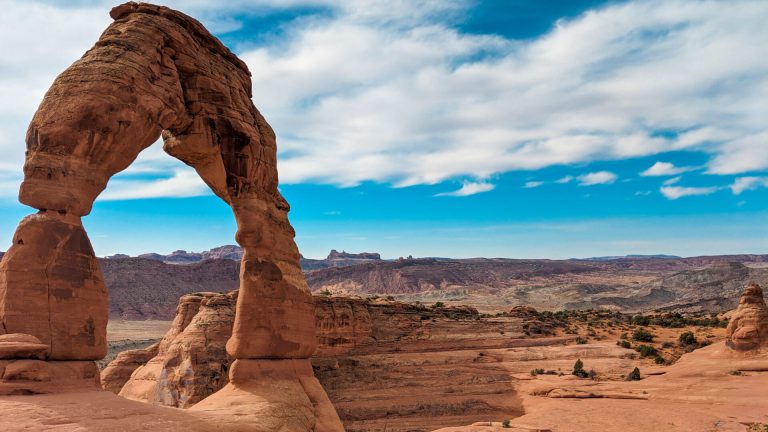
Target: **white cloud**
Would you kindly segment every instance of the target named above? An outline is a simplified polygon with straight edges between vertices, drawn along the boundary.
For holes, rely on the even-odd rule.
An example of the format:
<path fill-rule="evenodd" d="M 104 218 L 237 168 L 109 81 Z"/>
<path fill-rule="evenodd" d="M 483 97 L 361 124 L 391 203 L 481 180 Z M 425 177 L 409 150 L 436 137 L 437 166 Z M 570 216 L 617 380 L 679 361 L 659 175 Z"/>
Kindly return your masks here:
<path fill-rule="evenodd" d="M 210 190 L 193 169 L 188 168 L 174 170 L 173 177 L 151 180 L 129 179 L 116 179 L 110 181 L 106 190 L 99 196 L 98 200 L 102 201 L 170 197 L 190 197 L 210 194 Z"/>
<path fill-rule="evenodd" d="M 669 176 L 676 175 L 696 169 L 695 167 L 678 167 L 671 163 L 658 161 L 656 163 L 646 170 L 640 173 L 641 176 Z"/>
<path fill-rule="evenodd" d="M 603 184 L 611 184 L 615 182 L 618 177 L 616 174 L 608 171 L 599 171 L 585 174 L 578 177 L 579 184 L 583 186 L 587 186 Z"/>
<path fill-rule="evenodd" d="M 721 189 L 720 187 L 692 187 L 670 186 L 664 186 L 659 190 L 667 199 L 674 200 L 688 196 L 698 196 L 709 195 Z"/>
<path fill-rule="evenodd" d="M 459 33 L 453 25 L 470 2 L 344 1 L 337 0 L 171 1 L 167 4 L 201 18 L 212 30 L 226 32 L 241 26 L 233 17 L 246 12 L 310 4 L 331 7 L 334 13 L 284 24 L 284 37 L 268 47 L 251 47 L 239 53 L 253 71 L 254 101 L 278 133 L 280 179 L 284 183 L 319 182 L 347 186 L 370 180 L 398 185 L 431 184 L 455 178 L 487 178 L 503 172 L 651 155 L 680 149 L 710 153 L 709 173 L 730 174 L 768 169 L 768 65 L 762 48 L 768 45 L 768 2 L 759 0 L 683 2 L 642 0 L 613 4 L 570 20 L 561 20 L 548 34 L 526 41 Z M 91 46 L 109 22 L 108 10 L 113 4 L 105 1 L 76 2 L 77 6 L 17 0 L 1 0 L 0 38 L 5 44 L 0 59 L 0 152 L 16 174 L 22 170 L 25 128 L 43 94 L 56 75 Z M 169 172 L 165 161 L 148 159 L 138 170 Z M 658 131 L 685 131 L 677 136 Z"/>
<path fill-rule="evenodd" d="M 732 191 L 734 195 L 740 195 L 742 192 L 757 189 L 761 187 L 768 187 L 768 177 L 744 177 L 736 178 L 733 184 L 729 186 Z"/>
<path fill-rule="evenodd" d="M 526 188 L 535 188 L 540 186 L 544 184 L 544 182 L 540 181 L 529 181 L 525 183 L 523 187 Z"/>
<path fill-rule="evenodd" d="M 662 184 L 666 186 L 675 184 L 679 182 L 682 178 L 681 176 L 676 176 L 678 177 L 675 177 L 665 180 Z"/>
<path fill-rule="evenodd" d="M 574 180 L 574 177 L 569 175 L 564 177 L 563 177 L 555 181 L 555 183 L 560 184 L 566 184 Z"/>
<path fill-rule="evenodd" d="M 446 192 L 437 194 L 434 196 L 455 196 L 460 197 L 467 196 L 490 191 L 494 189 L 496 185 L 485 182 L 471 182 L 465 181 L 460 189 L 450 192 Z"/>

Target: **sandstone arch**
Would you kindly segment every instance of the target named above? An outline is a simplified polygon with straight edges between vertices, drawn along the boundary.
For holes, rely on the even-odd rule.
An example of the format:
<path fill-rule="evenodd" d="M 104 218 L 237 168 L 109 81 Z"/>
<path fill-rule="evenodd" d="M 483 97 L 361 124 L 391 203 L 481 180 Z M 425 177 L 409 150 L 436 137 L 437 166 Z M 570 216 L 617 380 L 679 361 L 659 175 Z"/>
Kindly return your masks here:
<path fill-rule="evenodd" d="M 106 354 L 107 293 L 91 245 L 81 223 L 112 175 L 127 168 L 144 149 L 163 136 L 165 151 L 194 168 L 214 193 L 231 206 L 238 225 L 236 240 L 245 249 L 234 329 L 226 351 L 236 360 L 230 372 L 231 387 L 199 404 L 201 410 L 226 407 L 226 399 L 264 393 L 262 382 L 268 375 L 293 383 L 291 401 L 271 399 L 261 409 L 268 417 L 271 403 L 311 403 L 312 412 L 300 414 L 305 428 L 315 428 L 313 416 L 328 430 L 341 427 L 307 360 L 315 350 L 312 300 L 299 266 L 299 254 L 287 216 L 289 206 L 278 191 L 275 134 L 251 101 L 251 82 L 248 67 L 194 19 L 165 7 L 129 2 L 110 11 L 114 21 L 90 50 L 55 79 L 30 124 L 27 135 L 27 153 L 19 201 L 40 211 L 22 220 L 14 236 L 14 242 L 0 265 L 0 333 L 23 333 L 35 336 L 50 348 L 45 353 L 46 360 L 65 361 L 97 360 Z"/>

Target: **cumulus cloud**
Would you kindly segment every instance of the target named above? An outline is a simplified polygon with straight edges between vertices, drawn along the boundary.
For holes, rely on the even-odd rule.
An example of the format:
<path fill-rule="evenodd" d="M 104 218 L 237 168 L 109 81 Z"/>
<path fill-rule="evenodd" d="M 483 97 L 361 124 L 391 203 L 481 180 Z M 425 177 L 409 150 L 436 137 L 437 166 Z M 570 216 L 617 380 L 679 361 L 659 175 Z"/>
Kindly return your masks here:
<path fill-rule="evenodd" d="M 642 176 L 671 176 L 676 175 L 696 169 L 695 167 L 678 167 L 671 163 L 658 161 L 653 165 L 644 171 L 639 174 Z"/>
<path fill-rule="evenodd" d="M 204 1 L 172 1 L 168 4 L 198 16 L 215 31 L 225 32 L 240 27 L 235 18 L 249 11 L 300 5 L 323 6 L 334 12 L 286 23 L 268 47 L 244 43 L 238 52 L 253 72 L 254 100 L 278 133 L 280 179 L 284 183 L 316 182 L 348 186 L 371 180 L 401 186 L 436 183 L 457 178 L 487 178 L 503 172 L 651 155 L 671 151 L 699 150 L 712 155 L 706 170 L 717 175 L 768 170 L 768 65 L 762 48 L 768 45 L 768 2 L 758 0 L 683 2 L 639 0 L 613 4 L 560 22 L 546 34 L 526 41 L 510 40 L 499 36 L 460 33 L 455 24 L 471 2 L 396 2 L 322 0 Z M 0 36 L 5 42 L 0 62 L 0 151 L 19 173 L 23 159 L 24 129 L 48 85 L 57 74 L 86 50 L 109 22 L 107 1 L 77 2 L 75 7 L 33 1 L 4 0 L 0 24 Z M 146 160 L 145 170 L 161 164 Z M 494 185 L 475 181 L 483 189 Z"/>
<path fill-rule="evenodd" d="M 104 201 L 172 197 L 189 197 L 205 195 L 211 193 L 208 187 L 192 168 L 176 169 L 171 177 L 151 180 L 141 179 L 117 179 L 110 181 L 107 189 L 99 196 L 98 200 Z"/>
<path fill-rule="evenodd" d="M 473 182 L 465 181 L 460 189 L 450 192 L 439 193 L 434 196 L 447 196 L 462 197 L 490 191 L 494 189 L 495 185 L 490 183 L 484 182 Z"/>
<path fill-rule="evenodd" d="M 688 196 L 698 196 L 709 195 L 721 189 L 720 187 L 693 187 L 671 186 L 664 186 L 659 190 L 667 199 L 674 200 Z"/>
<path fill-rule="evenodd" d="M 757 189 L 761 187 L 768 187 L 768 177 L 757 177 L 750 176 L 746 177 L 740 177 L 735 179 L 734 183 L 729 186 L 732 191 L 734 195 L 740 195 L 742 192 Z"/>
<path fill-rule="evenodd" d="M 577 178 L 580 185 L 585 186 L 597 185 L 602 184 L 611 184 L 615 182 L 618 177 L 616 174 L 608 171 L 599 171 L 597 172 L 593 172 L 581 175 Z"/>

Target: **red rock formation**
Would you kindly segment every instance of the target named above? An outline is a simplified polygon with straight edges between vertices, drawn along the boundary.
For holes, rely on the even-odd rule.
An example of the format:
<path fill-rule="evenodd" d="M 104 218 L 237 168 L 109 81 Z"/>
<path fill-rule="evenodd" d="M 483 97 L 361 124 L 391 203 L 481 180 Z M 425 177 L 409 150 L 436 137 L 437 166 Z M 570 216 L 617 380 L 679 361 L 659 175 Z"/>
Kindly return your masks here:
<path fill-rule="evenodd" d="M 146 348 L 129 350 L 119 353 L 113 361 L 109 363 L 107 367 L 101 371 L 101 385 L 104 390 L 110 391 L 116 394 L 122 389 L 131 377 L 134 371 L 148 362 L 157 356 L 159 344 L 156 343 Z"/>
<path fill-rule="evenodd" d="M 226 350 L 236 360 L 229 372 L 231 384 L 208 399 L 207 407 L 225 411 L 242 400 L 241 384 L 253 395 L 273 392 L 272 383 L 247 381 L 256 375 L 250 365 L 268 362 L 296 392 L 273 394 L 254 421 L 293 424 L 297 417 L 307 429 L 341 430 L 341 425 L 324 393 L 305 366 L 315 349 L 314 314 L 311 296 L 299 265 L 299 254 L 287 216 L 290 207 L 278 191 L 275 133 L 251 101 L 251 82 L 248 67 L 194 19 L 165 7 L 129 2 L 111 10 L 112 22 L 92 48 L 55 79 L 32 120 L 27 133 L 27 153 L 19 200 L 41 212 L 22 221 L 0 267 L 0 321 L 4 332 L 33 334 L 50 347 L 46 357 L 57 360 L 96 360 L 106 355 L 107 294 L 94 254 L 79 218 L 86 215 L 112 175 L 127 168 L 141 151 L 163 135 L 165 151 L 194 168 L 214 193 L 232 207 L 238 227 L 236 241 L 244 248 L 235 321 Z M 287 366 L 272 365 L 283 358 Z M 307 411 L 306 399 L 310 400 L 313 410 Z M 239 359 L 247 362 L 238 368 Z"/>
<path fill-rule="evenodd" d="M 130 399 L 184 408 L 191 406 L 220 389 L 228 382 L 227 370 L 230 362 L 225 349 L 226 342 L 230 338 L 235 312 L 236 293 L 227 294 L 202 293 L 184 296 L 180 302 L 177 316 L 170 330 L 159 344 L 157 355 L 147 361 L 134 372 L 122 388 L 118 390 L 120 395 Z M 115 359 L 102 374 L 103 386 L 107 382 L 116 381 L 109 367 L 121 359 Z"/>
<path fill-rule="evenodd" d="M 741 351 L 757 349 L 761 347 L 768 346 L 768 309 L 763 296 L 763 292 L 759 285 L 755 284 L 750 284 L 745 290 L 741 297 L 738 307 L 732 315 L 727 328 L 727 338 L 726 342 L 727 346 L 735 350 Z"/>

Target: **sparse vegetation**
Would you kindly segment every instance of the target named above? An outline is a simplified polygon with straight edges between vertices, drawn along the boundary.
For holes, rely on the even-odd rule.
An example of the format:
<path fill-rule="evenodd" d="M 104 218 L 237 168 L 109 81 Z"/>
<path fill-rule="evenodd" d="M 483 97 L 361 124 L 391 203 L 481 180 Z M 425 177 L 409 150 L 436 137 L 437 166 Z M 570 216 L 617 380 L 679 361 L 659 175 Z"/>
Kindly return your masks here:
<path fill-rule="evenodd" d="M 437 302 L 435 302 L 432 306 L 432 308 L 441 308 L 445 307 L 445 304 L 443 302 L 439 301 Z"/>
<path fill-rule="evenodd" d="M 655 336 L 651 333 L 643 328 L 639 328 L 633 332 L 632 339 L 636 341 L 643 342 L 652 342 Z"/>
<path fill-rule="evenodd" d="M 655 363 L 658 364 L 665 364 L 666 362 L 666 361 L 663 356 L 657 355 L 654 359 Z"/>
<path fill-rule="evenodd" d="M 747 431 L 748 432 L 768 432 L 768 424 L 758 423 L 753 423 L 748 426 Z"/>
<path fill-rule="evenodd" d="M 730 375 L 737 376 L 741 376 L 743 375 L 742 371 L 738 370 L 733 370 L 729 372 Z"/>
<path fill-rule="evenodd" d="M 641 379 L 640 371 L 638 367 L 635 367 L 629 375 L 628 373 L 626 380 L 631 381 L 636 381 Z"/>
<path fill-rule="evenodd" d="M 572 370 L 572 375 L 582 378 L 587 378 L 589 375 L 587 371 L 583 369 L 585 368 L 584 367 L 583 363 L 579 358 L 574 365 L 573 372 Z"/>
<path fill-rule="evenodd" d="M 697 340 L 694 334 L 690 331 L 687 331 L 680 334 L 679 339 L 678 339 L 680 344 L 684 346 L 696 345 L 698 341 Z"/>
<path fill-rule="evenodd" d="M 501 422 L 503 428 L 510 428 L 510 420 L 506 419 Z"/>
<path fill-rule="evenodd" d="M 577 345 L 578 344 L 585 344 L 587 343 L 587 339 L 583 337 L 577 337 L 575 341 Z"/>
<path fill-rule="evenodd" d="M 625 340 L 619 340 L 621 341 L 617 341 L 617 345 L 623 348 L 627 349 L 631 349 L 631 344 L 629 341 Z"/>
<path fill-rule="evenodd" d="M 641 356 L 642 357 L 654 357 L 658 355 L 658 352 L 656 348 L 652 346 L 643 344 L 644 345 L 639 345 L 634 348 Z"/>

